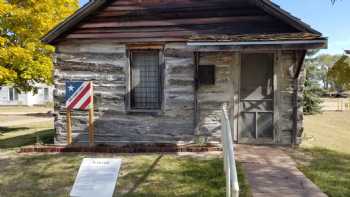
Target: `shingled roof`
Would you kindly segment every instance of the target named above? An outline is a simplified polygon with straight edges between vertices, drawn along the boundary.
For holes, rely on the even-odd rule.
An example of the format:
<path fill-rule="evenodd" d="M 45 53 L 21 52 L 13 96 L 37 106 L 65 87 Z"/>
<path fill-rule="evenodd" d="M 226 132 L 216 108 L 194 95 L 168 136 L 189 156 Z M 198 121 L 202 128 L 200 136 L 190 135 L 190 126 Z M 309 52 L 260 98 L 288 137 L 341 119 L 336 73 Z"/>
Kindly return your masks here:
<path fill-rule="evenodd" d="M 263 10 L 267 13 L 279 19 L 285 23 L 300 31 L 300 33 L 279 34 L 249 35 L 234 35 L 230 36 L 226 35 L 199 35 L 188 38 L 188 39 L 197 41 L 201 40 L 212 41 L 244 41 L 276 40 L 306 40 L 322 38 L 322 34 L 281 8 L 270 0 L 246 0 L 257 6 Z M 76 26 L 90 15 L 100 8 L 113 1 L 110 0 L 91 0 L 85 5 L 53 29 L 46 35 L 42 39 L 42 41 L 48 43 L 52 44 L 63 35 L 70 31 L 74 27 Z"/>

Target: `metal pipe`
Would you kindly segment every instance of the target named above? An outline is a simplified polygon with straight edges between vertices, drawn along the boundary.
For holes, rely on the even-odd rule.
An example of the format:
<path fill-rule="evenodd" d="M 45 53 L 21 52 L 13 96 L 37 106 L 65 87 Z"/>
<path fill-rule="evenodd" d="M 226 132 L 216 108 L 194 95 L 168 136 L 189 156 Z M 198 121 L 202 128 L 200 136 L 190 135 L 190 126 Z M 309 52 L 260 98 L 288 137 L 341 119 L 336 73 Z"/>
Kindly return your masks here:
<path fill-rule="evenodd" d="M 221 136 L 223 145 L 224 159 L 224 168 L 226 175 L 226 196 L 229 197 L 239 197 L 239 185 L 238 181 L 237 170 L 235 160 L 234 148 L 233 143 L 230 123 L 227 110 L 227 104 L 225 104 L 223 108 L 221 123 Z"/>

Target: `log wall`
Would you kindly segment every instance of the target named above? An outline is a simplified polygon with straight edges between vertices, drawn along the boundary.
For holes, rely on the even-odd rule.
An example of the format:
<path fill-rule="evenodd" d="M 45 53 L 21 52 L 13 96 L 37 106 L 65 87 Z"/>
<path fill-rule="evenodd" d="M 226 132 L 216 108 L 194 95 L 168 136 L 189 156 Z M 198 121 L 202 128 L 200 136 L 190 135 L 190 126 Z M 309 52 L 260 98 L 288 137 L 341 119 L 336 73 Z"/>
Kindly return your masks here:
<path fill-rule="evenodd" d="M 202 52 L 200 55 L 199 67 L 201 65 L 215 65 L 215 85 L 200 85 L 198 91 L 198 112 L 199 116 L 198 129 L 197 131 L 200 136 L 204 137 L 206 141 L 220 141 L 221 135 L 221 122 L 222 108 L 225 103 L 232 109 L 233 107 L 233 97 L 234 71 L 239 65 L 238 59 L 235 52 Z"/>
<path fill-rule="evenodd" d="M 165 78 L 164 83 L 163 108 L 161 112 L 153 113 L 139 113 L 129 112 L 127 107 L 128 85 L 128 77 L 129 63 L 127 55 L 127 49 L 125 45 L 109 43 L 66 43 L 62 43 L 57 47 L 55 73 L 55 109 L 58 115 L 55 124 L 57 137 L 56 138 L 57 143 L 65 143 L 66 131 L 66 119 L 64 107 L 64 80 L 86 80 L 93 81 L 94 85 L 95 101 L 95 111 L 96 119 L 95 123 L 96 131 L 96 142 L 104 144 L 127 143 L 133 142 L 142 143 L 156 142 L 159 143 L 172 143 L 191 142 L 194 138 L 194 122 L 193 118 L 194 108 L 193 104 L 194 100 L 193 94 L 194 90 L 194 75 L 193 52 L 186 52 L 183 44 L 166 44 L 164 50 L 164 58 L 166 67 L 164 69 Z M 73 114 L 73 121 L 74 141 L 77 143 L 87 143 L 86 112 L 75 112 Z"/>
<path fill-rule="evenodd" d="M 283 51 L 277 59 L 278 63 L 278 72 L 277 76 L 278 84 L 278 110 L 279 114 L 278 118 L 278 130 L 276 138 L 278 144 L 291 144 L 293 140 L 292 138 L 294 133 L 298 133 L 302 132 L 303 128 L 303 105 L 302 105 L 304 81 L 304 68 L 301 69 L 297 84 L 295 84 L 295 78 L 298 66 L 299 66 L 301 57 L 297 56 L 298 52 L 294 51 Z M 295 109 L 297 114 L 295 114 Z M 297 94 L 297 97 L 294 95 Z"/>
<path fill-rule="evenodd" d="M 194 51 L 184 43 L 168 43 L 164 45 L 164 77 L 163 100 L 161 112 L 149 113 L 135 113 L 128 110 L 128 101 L 129 60 L 126 45 L 107 41 L 100 41 L 96 42 L 62 42 L 57 46 L 55 61 L 55 111 L 58 115 L 55 121 L 56 137 L 56 143 L 66 144 L 66 115 L 64 105 L 64 81 L 69 80 L 84 80 L 93 81 L 94 87 L 96 140 L 96 144 L 154 143 L 189 143 L 194 142 L 198 139 L 203 139 L 207 142 L 220 142 L 220 121 L 222 104 L 229 103 L 234 135 L 237 130 L 237 122 L 234 116 L 237 112 L 238 106 L 238 96 L 240 65 L 240 57 L 239 52 L 201 52 L 199 64 L 205 65 L 212 64 L 216 66 L 215 85 L 200 85 L 197 92 L 198 107 L 195 111 L 195 74 Z M 275 144 L 291 144 L 294 130 L 302 131 L 302 92 L 303 78 L 299 80 L 297 107 L 298 107 L 298 119 L 294 122 L 293 109 L 295 105 L 292 98 L 296 90 L 293 77 L 297 69 L 299 59 L 295 51 L 277 51 L 275 71 L 277 78 L 277 108 L 278 116 L 276 121 Z M 75 143 L 87 143 L 87 112 L 73 111 L 73 134 Z M 195 114 L 199 121 L 195 125 Z"/>

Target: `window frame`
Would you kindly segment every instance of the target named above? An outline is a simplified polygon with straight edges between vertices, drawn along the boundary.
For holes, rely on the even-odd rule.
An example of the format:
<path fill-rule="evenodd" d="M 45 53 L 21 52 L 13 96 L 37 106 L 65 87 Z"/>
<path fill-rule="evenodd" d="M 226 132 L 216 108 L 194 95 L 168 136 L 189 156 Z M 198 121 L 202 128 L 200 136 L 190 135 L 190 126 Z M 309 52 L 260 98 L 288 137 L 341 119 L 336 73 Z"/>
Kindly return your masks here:
<path fill-rule="evenodd" d="M 43 96 L 45 101 L 49 101 L 50 96 L 49 89 L 50 88 L 47 87 L 43 88 Z"/>
<path fill-rule="evenodd" d="M 129 65 L 127 75 L 128 73 L 127 88 L 128 86 L 127 93 L 128 91 L 126 98 L 126 111 L 129 113 L 154 113 L 158 114 L 162 112 L 164 108 L 164 56 L 163 47 L 161 46 L 156 46 L 148 47 L 143 46 L 141 47 L 128 47 L 127 52 Z M 132 90 L 132 78 L 133 56 L 133 52 L 148 52 L 150 51 L 157 51 L 159 60 L 158 62 L 159 70 L 159 102 L 159 108 L 157 109 L 148 109 L 134 108 L 132 105 L 132 99 L 133 95 Z"/>
<path fill-rule="evenodd" d="M 15 102 L 19 100 L 19 96 L 17 90 L 15 88 L 11 87 L 10 89 L 9 87 L 9 101 L 11 102 Z M 11 97 L 11 92 L 12 94 L 12 100 Z"/>

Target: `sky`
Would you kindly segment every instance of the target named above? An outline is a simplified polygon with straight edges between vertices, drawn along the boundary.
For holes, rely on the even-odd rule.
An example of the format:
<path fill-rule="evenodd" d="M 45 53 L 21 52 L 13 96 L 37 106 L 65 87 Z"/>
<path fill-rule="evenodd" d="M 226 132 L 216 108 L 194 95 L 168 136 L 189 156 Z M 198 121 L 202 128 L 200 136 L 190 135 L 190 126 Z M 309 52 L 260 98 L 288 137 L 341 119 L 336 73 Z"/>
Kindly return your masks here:
<path fill-rule="evenodd" d="M 282 7 L 282 8 L 291 13 L 295 16 L 301 19 L 312 27 L 321 32 L 323 36 L 328 37 L 329 41 L 328 49 L 320 51 L 322 53 L 339 54 L 343 53 L 345 49 L 350 49 L 350 21 L 349 23 L 350 15 L 350 0 L 338 0 L 338 2 L 333 5 L 330 0 L 272 0 L 276 3 Z M 87 0 L 80 0 L 82 6 L 89 1 Z"/>

